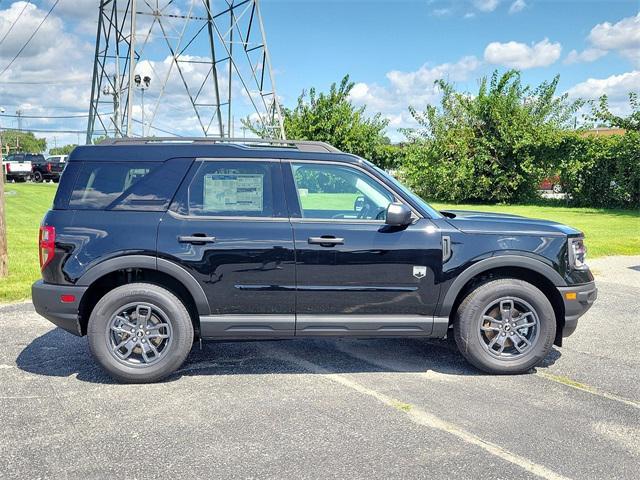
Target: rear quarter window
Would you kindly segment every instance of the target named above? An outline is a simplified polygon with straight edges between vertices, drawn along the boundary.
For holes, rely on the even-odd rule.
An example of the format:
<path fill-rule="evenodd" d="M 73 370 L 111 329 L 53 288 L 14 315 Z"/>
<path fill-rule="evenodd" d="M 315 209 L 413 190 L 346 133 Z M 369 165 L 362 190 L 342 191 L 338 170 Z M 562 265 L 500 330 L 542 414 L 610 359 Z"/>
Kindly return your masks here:
<path fill-rule="evenodd" d="M 191 163 L 188 159 L 175 159 L 164 162 L 83 162 L 70 195 L 68 205 L 69 209 L 88 210 L 123 210 L 162 211 L 166 210 L 175 192 Z M 67 173 L 63 174 L 63 182 Z"/>

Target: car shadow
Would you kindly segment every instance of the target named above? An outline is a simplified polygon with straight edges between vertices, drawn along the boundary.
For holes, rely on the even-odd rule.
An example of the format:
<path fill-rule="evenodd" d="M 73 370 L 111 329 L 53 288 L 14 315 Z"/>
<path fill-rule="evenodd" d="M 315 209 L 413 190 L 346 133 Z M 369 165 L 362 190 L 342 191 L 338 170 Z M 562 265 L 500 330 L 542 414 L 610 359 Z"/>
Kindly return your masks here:
<path fill-rule="evenodd" d="M 310 374 L 309 365 L 318 366 L 318 371 L 334 373 L 422 373 L 431 371 L 439 374 L 472 376 L 487 375 L 468 364 L 458 352 L 452 339 L 441 340 L 408 338 L 372 339 L 297 339 L 277 341 L 214 341 L 195 343 L 185 362 L 178 371 L 164 381 L 168 382 L 175 381 L 184 376 L 293 374 Z M 91 356 L 86 338 L 75 337 L 58 327 L 33 340 L 21 351 L 16 360 L 17 367 L 26 372 L 39 375 L 57 377 L 75 377 L 80 381 L 103 384 L 113 384 L 117 383 L 103 371 Z M 554 346 L 541 367 L 551 366 L 562 354 Z"/>

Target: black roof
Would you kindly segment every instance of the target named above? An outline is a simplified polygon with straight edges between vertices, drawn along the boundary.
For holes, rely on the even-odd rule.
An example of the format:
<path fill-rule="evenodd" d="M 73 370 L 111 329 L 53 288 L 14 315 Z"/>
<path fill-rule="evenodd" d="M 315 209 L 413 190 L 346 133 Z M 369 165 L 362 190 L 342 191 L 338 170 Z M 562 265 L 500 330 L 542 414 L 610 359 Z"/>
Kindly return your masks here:
<path fill-rule="evenodd" d="M 77 146 L 69 156 L 69 161 L 163 161 L 173 158 L 274 158 L 308 160 L 313 159 L 346 162 L 352 163 L 362 161 L 358 156 L 342 152 L 329 144 L 319 142 L 260 139 L 173 138 L 131 138 L 109 139 L 97 145 Z"/>

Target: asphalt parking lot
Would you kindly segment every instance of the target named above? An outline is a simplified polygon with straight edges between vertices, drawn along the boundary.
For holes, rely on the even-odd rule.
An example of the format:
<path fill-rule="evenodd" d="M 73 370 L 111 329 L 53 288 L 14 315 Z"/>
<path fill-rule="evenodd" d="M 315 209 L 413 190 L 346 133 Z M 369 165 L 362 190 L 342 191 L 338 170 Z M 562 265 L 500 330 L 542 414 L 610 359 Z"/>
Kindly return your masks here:
<path fill-rule="evenodd" d="M 465 363 L 450 340 L 301 340 L 268 342 L 205 343 L 202 351 L 195 346 L 183 368 L 166 383 L 151 385 L 116 385 L 91 361 L 86 340 L 68 335 L 37 315 L 29 303 L 0 306 L 0 429 L 0 478 L 436 478 L 640 478 L 640 361 L 636 353 L 640 334 L 640 257 L 615 257 L 592 261 L 601 297 L 562 348 L 554 348 L 543 366 L 526 375 L 503 377 L 481 374 Z"/>

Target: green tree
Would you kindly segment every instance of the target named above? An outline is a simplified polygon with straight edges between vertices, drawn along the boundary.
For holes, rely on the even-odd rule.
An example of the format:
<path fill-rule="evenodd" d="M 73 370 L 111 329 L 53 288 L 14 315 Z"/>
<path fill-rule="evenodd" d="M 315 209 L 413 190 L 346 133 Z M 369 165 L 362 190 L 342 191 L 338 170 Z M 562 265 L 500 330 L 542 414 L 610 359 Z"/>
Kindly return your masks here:
<path fill-rule="evenodd" d="M 288 139 L 303 140 L 325 141 L 344 151 L 358 155 L 375 162 L 378 149 L 390 142 L 383 133 L 389 121 L 382 118 L 380 114 L 368 117 L 365 113 L 365 107 L 355 107 L 349 99 L 349 94 L 354 85 L 346 75 L 339 84 L 333 83 L 328 92 L 317 92 L 315 88 L 311 88 L 308 93 L 303 91 L 293 109 L 283 108 L 284 129 Z M 248 118 L 243 120 L 243 125 L 262 138 L 270 136 L 270 132 L 259 123 Z"/>
<path fill-rule="evenodd" d="M 7 144 L 12 152 L 16 151 L 34 153 L 40 153 L 45 151 L 47 143 L 45 138 L 36 138 L 33 132 L 20 131 L 16 130 L 6 130 L 1 133 L 2 137 L 2 144 L 4 149 Z M 6 154 L 6 149 L 2 151 Z"/>
<path fill-rule="evenodd" d="M 69 155 L 73 149 L 78 145 L 74 144 L 69 144 L 60 147 L 56 147 L 49 150 L 49 154 L 54 155 Z"/>
<path fill-rule="evenodd" d="M 581 101 L 570 102 L 566 95 L 556 96 L 558 76 L 533 88 L 522 84 L 519 71 L 511 70 L 500 75 L 496 70 L 490 78 L 482 77 L 477 95 L 456 91 L 453 85 L 443 80 L 435 81 L 442 93 L 440 106 L 429 105 L 423 113 L 410 108 L 410 112 L 418 124 L 419 128 L 403 131 L 411 143 L 404 154 L 402 176 L 424 197 L 445 201 L 498 202 L 510 202 L 527 200 L 536 196 L 538 183 L 549 171 L 553 162 L 551 145 L 562 130 L 571 127 L 576 112 L 583 105 Z"/>
<path fill-rule="evenodd" d="M 608 98 L 605 94 L 599 98 L 598 102 L 590 102 L 591 108 L 591 115 L 587 116 L 587 119 L 592 121 L 599 125 L 616 128 L 621 128 L 630 131 L 640 131 L 640 101 L 636 92 L 630 92 L 629 97 L 630 113 L 626 116 L 621 116 L 613 114 L 610 110 L 609 105 Z"/>

